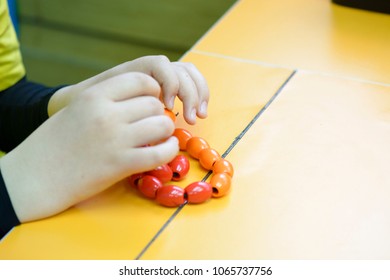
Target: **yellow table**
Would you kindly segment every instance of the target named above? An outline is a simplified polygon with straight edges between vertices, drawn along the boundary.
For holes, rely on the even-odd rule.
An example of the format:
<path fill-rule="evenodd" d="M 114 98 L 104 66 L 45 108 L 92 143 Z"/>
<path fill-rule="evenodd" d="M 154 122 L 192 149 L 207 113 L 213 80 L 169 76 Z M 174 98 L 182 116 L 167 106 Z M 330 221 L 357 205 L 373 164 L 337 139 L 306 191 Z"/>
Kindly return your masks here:
<path fill-rule="evenodd" d="M 142 197 L 122 181 L 103 193 L 51 218 L 18 226 L 0 243 L 0 259 L 7 259 L 388 259 L 390 255 L 390 202 L 390 54 L 390 16 L 333 5 L 328 1 L 294 0 L 290 1 L 244 0 L 238 2 L 181 60 L 193 62 L 206 77 L 212 94 L 209 118 L 190 128 L 180 118 L 176 126 L 189 128 L 195 135 L 204 136 L 219 152 L 229 151 L 227 157 L 235 166 L 233 189 L 229 196 L 199 205 L 187 205 L 178 209 L 164 208 Z M 181 185 L 201 179 L 206 173 L 192 161 L 191 174 Z M 176 111 L 181 110 L 178 102 Z"/>

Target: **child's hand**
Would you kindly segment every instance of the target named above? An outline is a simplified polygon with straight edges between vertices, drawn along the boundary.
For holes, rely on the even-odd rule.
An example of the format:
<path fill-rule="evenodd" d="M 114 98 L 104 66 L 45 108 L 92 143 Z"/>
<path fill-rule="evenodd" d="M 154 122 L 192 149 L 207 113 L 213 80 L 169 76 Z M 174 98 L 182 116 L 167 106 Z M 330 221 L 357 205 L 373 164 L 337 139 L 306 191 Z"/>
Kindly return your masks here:
<path fill-rule="evenodd" d="M 124 63 L 80 83 L 60 90 L 53 97 L 49 104 L 49 113 L 52 114 L 68 104 L 72 98 L 84 89 L 107 79 L 124 73 L 135 72 L 141 72 L 151 76 L 160 84 L 162 91 L 160 97 L 168 109 L 173 109 L 174 101 L 176 95 L 183 103 L 184 119 L 190 124 L 195 124 L 196 120 L 196 116 L 203 118 L 207 117 L 207 110 L 209 98 L 209 92 L 207 84 L 204 78 L 194 65 L 190 63 L 178 62 L 171 62 L 164 56 L 146 56 L 135 60 Z"/>
<path fill-rule="evenodd" d="M 16 148 L 1 159 L 1 170 L 15 210 L 21 222 L 44 218 L 57 213 L 81 201 L 102 191 L 122 179 L 134 173 L 152 169 L 171 160 L 178 152 L 177 138 L 171 137 L 174 127 L 172 120 L 164 114 L 163 106 L 159 99 L 160 87 L 156 80 L 142 73 L 126 73 L 97 81 L 90 86 L 86 85 L 80 94 L 75 95 L 71 103 L 49 119 Z M 154 146 L 144 147 L 149 143 L 157 143 L 166 138 L 169 140 Z"/>

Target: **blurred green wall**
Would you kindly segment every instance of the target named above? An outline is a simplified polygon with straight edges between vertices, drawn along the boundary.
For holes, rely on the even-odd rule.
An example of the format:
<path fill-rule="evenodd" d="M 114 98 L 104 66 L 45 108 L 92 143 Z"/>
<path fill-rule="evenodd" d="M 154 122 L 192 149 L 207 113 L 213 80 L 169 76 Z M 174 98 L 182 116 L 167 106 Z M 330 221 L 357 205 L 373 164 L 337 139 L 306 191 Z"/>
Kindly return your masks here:
<path fill-rule="evenodd" d="M 19 20 L 19 33 L 24 61 L 29 79 L 49 85 L 53 85 L 75 83 L 118 64 L 144 55 L 163 54 L 167 56 L 172 60 L 177 60 L 228 10 L 235 0 L 91 0 L 16 0 Z"/>

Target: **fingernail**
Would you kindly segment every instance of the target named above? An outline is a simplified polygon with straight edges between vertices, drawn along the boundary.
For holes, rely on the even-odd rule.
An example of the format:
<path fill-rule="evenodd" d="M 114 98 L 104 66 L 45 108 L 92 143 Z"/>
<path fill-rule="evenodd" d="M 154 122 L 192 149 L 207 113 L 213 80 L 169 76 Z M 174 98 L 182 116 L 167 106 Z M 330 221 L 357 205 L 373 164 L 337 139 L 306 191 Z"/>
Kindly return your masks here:
<path fill-rule="evenodd" d="M 207 102 L 202 102 L 201 106 L 200 107 L 200 113 L 205 116 L 207 116 L 207 104 L 208 106 Z"/>
<path fill-rule="evenodd" d="M 196 109 L 192 109 L 192 110 L 190 114 L 191 121 L 192 119 L 195 123 L 196 119 Z"/>
<path fill-rule="evenodd" d="M 168 105 L 167 103 L 168 109 L 172 110 L 174 106 L 174 101 L 175 97 L 174 96 L 172 97 L 168 100 Z"/>

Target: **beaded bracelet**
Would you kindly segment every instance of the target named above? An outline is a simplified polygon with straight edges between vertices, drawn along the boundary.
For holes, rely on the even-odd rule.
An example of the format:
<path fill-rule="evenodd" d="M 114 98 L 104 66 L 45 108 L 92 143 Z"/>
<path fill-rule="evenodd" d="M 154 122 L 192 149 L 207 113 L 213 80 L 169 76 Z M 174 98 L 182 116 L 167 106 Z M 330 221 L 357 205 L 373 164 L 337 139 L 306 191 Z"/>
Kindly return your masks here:
<path fill-rule="evenodd" d="M 176 207 L 186 203 L 196 204 L 205 202 L 212 197 L 221 197 L 227 194 L 231 187 L 231 183 L 234 172 L 232 164 L 227 160 L 221 157 L 219 153 L 209 145 L 207 141 L 201 137 L 193 136 L 188 130 L 181 128 L 176 128 L 173 134 L 178 140 L 180 151 L 185 151 L 193 158 L 197 159 L 202 167 L 213 173 L 209 182 L 201 181 L 194 182 L 185 187 L 184 189 L 173 184 L 169 184 L 170 181 L 180 181 L 184 179 L 188 173 L 190 168 L 189 158 L 182 154 L 178 154 L 170 163 L 162 165 L 152 170 L 146 172 L 134 174 L 128 178 L 130 185 L 139 190 L 145 197 L 156 200 L 159 204 L 169 207 Z M 175 120 L 170 111 L 166 111 L 168 116 Z"/>

